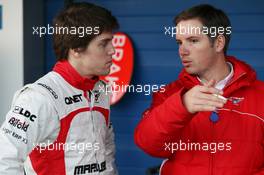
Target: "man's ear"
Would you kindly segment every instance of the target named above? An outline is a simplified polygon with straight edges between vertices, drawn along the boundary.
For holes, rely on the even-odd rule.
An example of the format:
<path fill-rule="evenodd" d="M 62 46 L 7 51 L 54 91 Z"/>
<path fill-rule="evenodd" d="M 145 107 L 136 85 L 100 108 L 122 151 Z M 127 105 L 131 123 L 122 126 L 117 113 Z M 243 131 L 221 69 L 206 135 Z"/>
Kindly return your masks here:
<path fill-rule="evenodd" d="M 69 56 L 71 56 L 75 58 L 79 58 L 80 57 L 80 53 L 78 49 L 69 49 Z"/>
<path fill-rule="evenodd" d="M 215 41 L 215 46 L 216 52 L 222 52 L 224 50 L 225 44 L 225 37 L 222 35 L 218 35 Z"/>

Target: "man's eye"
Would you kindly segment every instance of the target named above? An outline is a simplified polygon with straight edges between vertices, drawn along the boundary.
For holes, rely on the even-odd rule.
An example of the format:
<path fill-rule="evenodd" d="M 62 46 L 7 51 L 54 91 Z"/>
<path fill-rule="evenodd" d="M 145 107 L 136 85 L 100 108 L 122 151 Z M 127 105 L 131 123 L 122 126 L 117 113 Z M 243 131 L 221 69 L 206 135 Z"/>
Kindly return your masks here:
<path fill-rule="evenodd" d="M 177 44 L 180 45 L 181 45 L 181 42 L 180 41 L 176 41 Z"/>
<path fill-rule="evenodd" d="M 197 43 L 199 41 L 196 39 L 191 39 L 192 44 L 193 43 Z"/>
<path fill-rule="evenodd" d="M 102 47 L 105 47 L 107 43 L 105 42 L 98 44 Z"/>

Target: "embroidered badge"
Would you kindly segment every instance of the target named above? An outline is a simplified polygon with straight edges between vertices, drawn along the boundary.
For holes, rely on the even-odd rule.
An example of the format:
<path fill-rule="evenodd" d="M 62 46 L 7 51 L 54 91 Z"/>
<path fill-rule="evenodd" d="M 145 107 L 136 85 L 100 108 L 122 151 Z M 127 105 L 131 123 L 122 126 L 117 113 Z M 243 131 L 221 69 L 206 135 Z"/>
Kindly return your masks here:
<path fill-rule="evenodd" d="M 237 105 L 242 101 L 244 100 L 244 97 L 229 97 L 228 99 L 235 105 Z"/>

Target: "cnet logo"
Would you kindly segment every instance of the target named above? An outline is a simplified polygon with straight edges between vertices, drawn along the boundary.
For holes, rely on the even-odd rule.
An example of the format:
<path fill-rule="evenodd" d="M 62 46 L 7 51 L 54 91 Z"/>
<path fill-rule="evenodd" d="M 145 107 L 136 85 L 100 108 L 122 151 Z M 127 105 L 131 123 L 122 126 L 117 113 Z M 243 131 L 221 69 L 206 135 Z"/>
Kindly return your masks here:
<path fill-rule="evenodd" d="M 115 53 L 112 58 L 113 59 L 113 63 L 110 69 L 110 74 L 100 78 L 106 81 L 111 85 L 129 85 L 132 77 L 134 62 L 134 56 L 133 47 L 131 41 L 127 35 L 123 33 L 119 32 L 114 35 L 112 42 L 115 49 Z M 111 104 L 114 104 L 120 100 L 124 94 L 125 94 L 126 90 L 124 91 L 115 91 L 112 93 L 111 100 Z"/>
<path fill-rule="evenodd" d="M 74 95 L 69 97 L 65 97 L 65 102 L 67 105 L 80 102 L 82 101 L 82 97 L 81 99 L 82 94 L 77 94 L 79 95 Z"/>

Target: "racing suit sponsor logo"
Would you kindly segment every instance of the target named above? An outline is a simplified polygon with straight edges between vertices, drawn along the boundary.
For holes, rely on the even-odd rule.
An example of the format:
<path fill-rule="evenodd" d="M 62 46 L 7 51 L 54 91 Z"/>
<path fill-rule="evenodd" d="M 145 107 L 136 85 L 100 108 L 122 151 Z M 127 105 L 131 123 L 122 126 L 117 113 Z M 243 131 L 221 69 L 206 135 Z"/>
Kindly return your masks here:
<path fill-rule="evenodd" d="M 24 131 L 25 133 L 27 131 L 29 124 L 26 124 L 25 120 L 24 122 L 23 122 L 18 119 L 17 119 L 14 117 L 13 117 L 9 119 L 8 123 L 17 128 Z"/>
<path fill-rule="evenodd" d="M 45 88 L 52 94 L 55 99 L 58 99 L 58 96 L 54 90 L 49 86 L 45 84 L 41 83 L 36 83 L 39 85 Z"/>
<path fill-rule="evenodd" d="M 106 161 L 103 162 L 99 164 L 100 163 L 96 163 L 84 165 L 76 166 L 75 168 L 74 175 L 83 174 L 97 172 L 102 172 L 106 170 Z"/>
<path fill-rule="evenodd" d="M 30 121 L 34 122 L 35 120 L 36 117 L 37 119 L 36 115 L 31 114 L 30 112 L 21 107 L 17 106 L 15 106 L 15 109 L 14 107 L 13 112 L 21 115 L 25 116 L 25 117 L 30 119 Z"/>
<path fill-rule="evenodd" d="M 2 130 L 5 134 L 10 135 L 18 140 L 22 140 L 21 141 L 26 144 L 28 143 L 28 140 L 20 135 L 11 130 L 4 127 L 3 126 Z"/>
<path fill-rule="evenodd" d="M 67 105 L 80 102 L 82 101 L 82 97 L 81 99 L 82 94 L 77 94 L 79 95 L 74 95 L 69 97 L 65 97 L 65 102 Z"/>
<path fill-rule="evenodd" d="M 98 103 L 99 102 L 99 98 L 101 94 L 100 93 L 100 92 L 96 90 L 95 92 L 94 90 L 95 96 L 95 102 Z"/>

